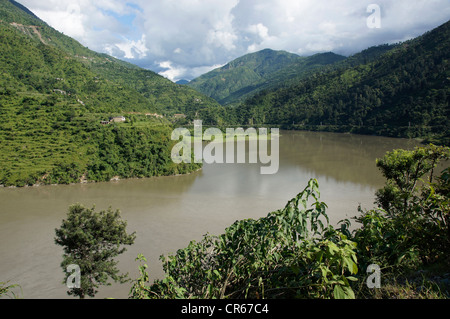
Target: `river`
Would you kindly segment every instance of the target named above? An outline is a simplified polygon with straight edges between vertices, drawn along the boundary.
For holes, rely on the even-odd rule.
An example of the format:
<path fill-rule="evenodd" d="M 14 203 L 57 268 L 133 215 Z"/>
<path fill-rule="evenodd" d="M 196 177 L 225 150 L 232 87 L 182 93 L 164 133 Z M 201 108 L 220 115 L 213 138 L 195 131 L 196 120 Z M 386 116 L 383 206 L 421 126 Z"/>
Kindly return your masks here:
<path fill-rule="evenodd" d="M 399 148 L 411 149 L 420 144 L 413 140 L 343 134 L 282 131 L 280 139 L 280 165 L 278 173 L 273 175 L 260 175 L 260 164 L 205 164 L 202 170 L 186 176 L 160 177 L 145 179 L 134 179 L 103 183 L 16 188 L 0 188 L 0 281 L 20 285 L 21 289 L 13 290 L 21 297 L 28 299 L 73 298 L 66 295 L 67 288 L 62 283 L 64 276 L 60 263 L 62 259 L 62 248 L 54 244 L 55 230 L 66 216 L 69 205 L 78 203 L 101 210 L 111 207 L 120 210 L 123 219 L 127 220 L 129 233 L 135 231 L 137 235 L 135 243 L 124 254 L 117 258 L 121 271 L 128 272 L 134 280 L 138 275 L 138 263 L 134 260 L 140 252 L 148 259 L 151 280 L 163 277 L 163 271 L 159 256 L 174 253 L 180 248 L 186 247 L 191 240 L 200 240 L 205 233 L 218 234 L 238 219 L 258 218 L 283 207 L 290 199 L 303 190 L 310 178 L 318 178 L 322 201 L 326 202 L 331 223 L 336 224 L 339 220 L 357 215 L 358 204 L 367 209 L 373 208 L 374 192 L 384 184 L 384 179 L 375 165 L 375 160 L 389 151 Z M 127 298 L 131 284 L 115 285 L 100 288 L 96 298 Z"/>

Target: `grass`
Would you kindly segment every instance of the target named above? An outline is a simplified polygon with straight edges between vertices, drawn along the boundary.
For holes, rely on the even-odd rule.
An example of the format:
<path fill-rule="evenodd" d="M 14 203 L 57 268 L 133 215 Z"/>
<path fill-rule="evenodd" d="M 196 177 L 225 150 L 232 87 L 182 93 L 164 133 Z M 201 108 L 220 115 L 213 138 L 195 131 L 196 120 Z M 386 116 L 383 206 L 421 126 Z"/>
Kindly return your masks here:
<path fill-rule="evenodd" d="M 366 282 L 360 282 L 358 287 L 355 288 L 356 298 L 361 299 L 450 299 L 450 272 L 448 265 L 440 264 L 435 264 L 419 269 L 401 274 L 396 274 L 389 272 L 389 270 L 382 271 L 381 280 L 381 287 L 372 289 L 367 288 Z"/>

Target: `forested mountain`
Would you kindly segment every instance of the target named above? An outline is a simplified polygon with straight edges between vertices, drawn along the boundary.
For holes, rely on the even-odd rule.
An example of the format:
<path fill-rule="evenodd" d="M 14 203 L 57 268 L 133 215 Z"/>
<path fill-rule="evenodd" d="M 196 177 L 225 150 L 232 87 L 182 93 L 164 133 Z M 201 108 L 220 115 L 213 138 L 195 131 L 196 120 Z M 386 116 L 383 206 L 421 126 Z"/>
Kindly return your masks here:
<path fill-rule="evenodd" d="M 284 128 L 339 131 L 408 137 L 427 137 L 435 141 L 449 144 L 449 22 L 419 38 L 394 46 L 382 46 L 371 48 L 346 59 L 331 53 L 321 54 L 306 58 L 278 51 L 266 50 L 243 57 L 186 85 L 175 84 L 153 72 L 93 51 L 50 27 L 24 7 L 11 0 L 0 0 L 0 186 L 66 183 L 85 181 L 106 181 L 116 177 L 142 177 L 183 173 L 197 169 L 199 165 L 176 165 L 170 160 L 171 134 L 175 113 L 183 113 L 177 124 L 187 123 L 195 118 L 202 119 L 206 125 L 276 125 Z M 247 98 L 243 103 L 224 107 L 211 98 L 193 89 L 194 85 L 200 85 L 223 104 Z M 124 123 L 109 121 L 112 117 L 126 118 Z"/>
<path fill-rule="evenodd" d="M 277 88 L 265 90 L 248 99 L 241 105 L 235 108 L 237 122 L 252 125 L 276 124 L 286 128 L 339 131 L 405 137 L 428 137 L 431 141 L 449 142 L 450 116 L 449 104 L 450 96 L 450 72 L 449 68 L 450 44 L 449 21 L 443 25 L 417 38 L 400 44 L 394 47 L 386 46 L 372 48 L 313 74 L 303 79 L 297 79 L 280 84 Z"/>
<path fill-rule="evenodd" d="M 297 55 L 283 51 L 275 51 L 270 49 L 266 49 L 258 52 L 248 54 L 233 61 L 222 67 L 209 72 L 189 82 L 188 85 L 213 98 L 223 105 L 233 103 L 244 100 L 244 98 L 254 94 L 260 90 L 269 87 L 293 77 L 299 77 L 318 67 L 334 63 L 345 59 L 345 57 L 331 53 L 318 54 L 310 57 L 301 57 Z"/>
<path fill-rule="evenodd" d="M 132 111 L 144 110 L 173 113 L 183 113 L 211 106 L 217 106 L 217 103 L 194 90 L 181 85 L 176 85 L 169 80 L 151 71 L 142 69 L 132 64 L 90 50 L 71 38 L 66 36 L 50 27 L 21 5 L 13 1 L 0 0 L 0 17 L 2 28 L 2 62 L 6 67 L 6 71 L 22 84 L 27 81 L 36 90 L 43 93 L 53 89 L 74 90 L 81 100 L 95 98 L 96 111 L 103 107 L 121 109 Z M 104 100 L 109 100 L 106 107 Z M 74 72 L 66 72 L 70 68 Z M 85 88 L 80 86 L 84 82 Z M 54 80 L 58 78 L 65 81 Z M 95 91 L 96 97 L 91 93 Z"/>
<path fill-rule="evenodd" d="M 152 72 L 103 54 L 96 53 L 50 27 L 24 7 L 13 1 L 0 0 L 0 140 L 0 185 L 22 185 L 78 182 L 82 180 L 108 180 L 114 177 L 134 177 L 172 174 L 188 171 L 197 167 L 175 166 L 170 159 L 171 114 L 183 113 L 191 117 L 222 107 L 216 102 L 188 87 L 176 84 Z M 110 117 L 125 117 L 126 123 L 109 123 Z"/>

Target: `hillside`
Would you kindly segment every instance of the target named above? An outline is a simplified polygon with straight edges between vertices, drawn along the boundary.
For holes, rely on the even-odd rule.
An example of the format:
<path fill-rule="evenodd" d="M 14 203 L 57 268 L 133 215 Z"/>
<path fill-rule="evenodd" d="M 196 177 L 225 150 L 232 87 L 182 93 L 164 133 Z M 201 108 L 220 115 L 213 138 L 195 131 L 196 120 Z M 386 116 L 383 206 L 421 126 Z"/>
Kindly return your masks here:
<path fill-rule="evenodd" d="M 14 58 L 13 65 L 9 65 L 9 69 L 17 72 L 30 71 L 17 64 L 28 63 L 40 67 L 43 62 L 47 64 L 46 72 L 51 72 L 47 77 L 38 79 L 40 83 L 33 84 L 34 88 L 41 92 L 46 89 L 53 89 L 54 83 L 50 83 L 52 78 L 63 78 L 62 74 L 66 74 L 60 62 L 69 60 L 65 62 L 79 65 L 84 77 L 96 78 L 98 84 L 91 86 L 90 90 L 95 90 L 98 86 L 102 87 L 102 93 L 110 96 L 94 100 L 99 107 L 104 100 L 111 100 L 113 96 L 121 96 L 123 101 L 131 101 L 126 105 L 122 102 L 117 102 L 116 106 L 122 109 L 132 111 L 145 110 L 172 114 L 190 112 L 194 113 L 199 109 L 212 106 L 217 106 L 216 102 L 193 90 L 181 85 L 176 85 L 169 80 L 151 71 L 142 69 L 129 63 L 118 60 L 105 54 L 100 54 L 90 50 L 71 38 L 66 36 L 50 27 L 21 5 L 13 1 L 0 0 L 0 22 L 9 41 L 13 41 L 11 36 L 18 40 L 16 31 L 27 37 L 27 44 L 22 43 L 15 48 L 16 52 L 7 51 L 3 55 L 5 59 Z M 38 61 L 29 53 L 22 57 L 18 53 L 24 48 L 28 48 L 29 44 L 43 52 L 32 52 L 40 56 L 44 55 L 47 60 Z M 77 93 L 82 98 L 86 98 L 91 92 L 86 92 L 78 86 Z M 74 79 L 73 83 L 77 82 L 76 86 L 81 82 Z M 40 70 L 34 73 L 41 74 Z M 141 100 L 142 96 L 146 98 Z M 33 81 L 37 80 L 36 76 Z"/>
<path fill-rule="evenodd" d="M 331 64 L 344 59 L 344 57 L 331 53 L 320 54 L 310 57 L 301 57 L 297 55 L 283 51 L 275 51 L 270 49 L 267 49 L 253 53 L 248 54 L 233 61 L 222 67 L 209 72 L 191 81 L 187 85 L 213 98 L 223 105 L 238 102 L 262 89 L 289 78 L 294 75 L 299 76 L 306 73 L 311 70 L 321 66 Z"/>
<path fill-rule="evenodd" d="M 337 64 L 324 72 L 317 72 L 306 78 L 284 83 L 277 88 L 267 89 L 248 99 L 240 106 L 235 109 L 238 123 L 254 125 L 276 124 L 286 128 L 348 132 L 400 137 L 416 137 L 427 138 L 431 141 L 449 144 L 450 112 L 449 106 L 450 94 L 449 45 L 450 34 L 449 29 L 450 21 L 443 25 L 417 38 L 393 47 L 388 46 L 371 49 Z"/>
<path fill-rule="evenodd" d="M 175 166 L 170 159 L 171 114 L 184 113 L 192 118 L 196 113 L 211 112 L 220 106 L 214 101 L 190 88 L 176 84 L 152 72 L 103 54 L 96 53 L 50 27 L 24 7 L 12 1 L 0 0 L 0 112 L 2 120 L 0 124 L 0 185 L 15 186 L 109 180 L 114 177 L 139 177 L 183 173 L 199 167 Z M 106 124 L 113 116 L 125 117 L 127 122 Z M 145 116 L 156 113 L 165 117 Z"/>

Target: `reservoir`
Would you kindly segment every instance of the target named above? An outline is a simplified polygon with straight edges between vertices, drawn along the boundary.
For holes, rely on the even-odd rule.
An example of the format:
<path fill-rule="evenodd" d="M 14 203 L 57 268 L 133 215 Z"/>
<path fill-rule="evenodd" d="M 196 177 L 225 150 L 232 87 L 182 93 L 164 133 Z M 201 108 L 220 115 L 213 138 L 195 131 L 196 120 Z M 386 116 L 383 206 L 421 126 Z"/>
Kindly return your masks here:
<path fill-rule="evenodd" d="M 321 198 L 329 207 L 327 212 L 331 224 L 336 225 L 339 220 L 356 216 L 359 203 L 365 209 L 374 208 L 374 193 L 384 185 L 384 179 L 374 162 L 388 151 L 400 148 L 411 149 L 420 144 L 414 140 L 344 134 L 280 131 L 279 173 L 272 175 L 260 175 L 260 164 L 205 164 L 202 170 L 189 175 L 143 179 L 133 179 L 102 183 L 16 188 L 0 188 L 0 281 L 20 285 L 21 289 L 14 289 L 18 296 L 28 299 L 71 298 L 66 293 L 67 289 L 63 283 L 64 275 L 60 264 L 62 260 L 62 248 L 54 243 L 55 231 L 66 217 L 70 205 L 79 203 L 87 207 L 95 206 L 97 211 L 111 208 L 120 210 L 122 218 L 128 222 L 127 232 L 136 232 L 136 242 L 126 252 L 118 257 L 119 268 L 133 279 L 138 278 L 138 263 L 134 260 L 140 252 L 147 258 L 151 281 L 163 276 L 160 255 L 174 254 L 177 250 L 186 247 L 191 240 L 199 240 L 206 234 L 219 235 L 236 220 L 263 217 L 270 212 L 283 208 L 287 202 L 305 188 L 310 178 L 317 178 L 320 187 Z M 96 298 L 128 298 L 131 283 L 119 285 L 101 286 Z"/>

